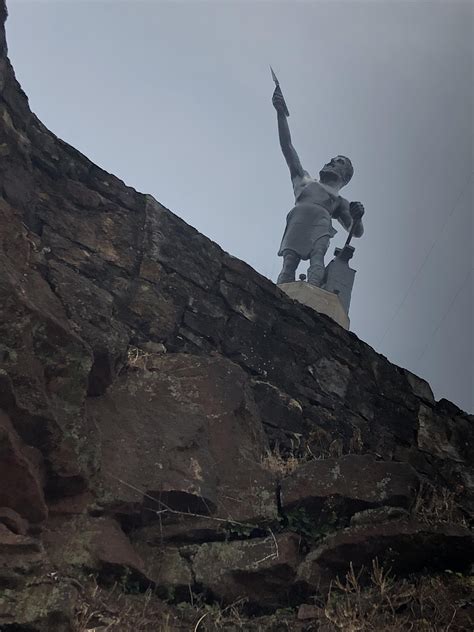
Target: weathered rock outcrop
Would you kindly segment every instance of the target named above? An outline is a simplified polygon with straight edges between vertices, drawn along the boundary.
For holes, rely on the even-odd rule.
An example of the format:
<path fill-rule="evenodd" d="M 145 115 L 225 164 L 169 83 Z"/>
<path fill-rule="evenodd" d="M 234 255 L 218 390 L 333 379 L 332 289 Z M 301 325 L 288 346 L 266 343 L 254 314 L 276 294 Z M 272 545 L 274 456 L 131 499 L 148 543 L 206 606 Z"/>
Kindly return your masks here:
<path fill-rule="evenodd" d="M 0 562 L 0 629 L 73 630 L 77 627 L 76 601 L 82 597 L 84 577 L 93 572 L 100 582 L 118 581 L 139 591 L 151 585 L 160 596 L 180 601 L 196 594 L 228 603 L 245 597 L 255 613 L 293 605 L 326 588 L 329 581 L 353 564 L 360 567 L 392 550 L 386 561 L 400 574 L 431 567 L 466 572 L 473 559 L 473 539 L 468 527 L 474 513 L 473 418 L 445 400 L 436 402 L 427 383 L 395 365 L 327 318 L 292 301 L 270 281 L 225 252 L 149 196 L 138 193 L 50 133 L 33 114 L 8 62 L 4 30 L 0 28 Z M 1 26 L 7 11 L 0 0 Z"/>
<path fill-rule="evenodd" d="M 212 515 L 239 521 L 251 519 L 260 522 L 275 520 L 277 516 L 277 500 L 274 478 L 262 465 L 267 441 L 246 373 L 235 364 L 220 356 L 208 357 L 178 353 L 162 355 L 152 360 L 147 371 L 129 372 L 117 378 L 103 396 L 88 399 L 87 413 L 102 435 L 96 498 L 104 510 L 133 515 L 138 512 L 144 521 L 152 521 L 153 513 L 166 507 L 178 511 Z"/>
<path fill-rule="evenodd" d="M 321 590 L 325 583 L 327 588 L 336 574 L 345 574 L 348 558 L 357 569 L 367 565 L 367 560 L 377 559 L 381 563 L 387 564 L 396 573 L 421 570 L 427 567 L 459 571 L 467 570 L 474 554 L 474 545 L 471 532 L 467 528 L 457 525 L 427 525 L 413 521 L 402 520 L 346 529 L 326 538 L 322 544 L 308 555 L 299 568 L 299 579 L 312 585 L 313 589 Z"/>
<path fill-rule="evenodd" d="M 294 473 L 282 480 L 281 487 L 281 506 L 285 513 L 302 507 L 310 510 L 314 518 L 319 514 L 323 514 L 330 509 L 335 510 L 334 499 L 338 499 L 338 517 L 344 514 L 349 517 L 362 510 L 381 506 L 409 508 L 414 502 L 420 480 L 415 471 L 409 464 L 390 461 L 377 461 L 369 455 L 357 455 L 351 454 L 338 458 L 329 458 L 310 461 L 296 469 Z"/>

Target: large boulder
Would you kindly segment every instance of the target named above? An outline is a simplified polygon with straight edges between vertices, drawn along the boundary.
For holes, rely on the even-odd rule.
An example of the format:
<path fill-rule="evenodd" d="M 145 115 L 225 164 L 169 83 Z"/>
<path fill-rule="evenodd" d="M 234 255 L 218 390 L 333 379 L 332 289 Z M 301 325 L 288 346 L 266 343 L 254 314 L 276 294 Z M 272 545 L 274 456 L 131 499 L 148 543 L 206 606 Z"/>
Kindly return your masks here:
<path fill-rule="evenodd" d="M 196 582 L 209 591 L 216 597 L 230 604 L 242 598 L 263 608 L 274 608 L 291 602 L 291 586 L 296 575 L 298 564 L 302 558 L 300 550 L 300 538 L 295 534 L 288 533 L 275 536 L 271 534 L 264 538 L 241 541 L 207 543 L 199 546 L 191 561 Z"/>
<path fill-rule="evenodd" d="M 0 594 L 2 589 L 13 589 L 24 586 L 32 575 L 34 575 L 42 569 L 46 560 L 43 546 L 39 540 L 33 537 L 13 533 L 4 525 L 0 523 Z"/>
<path fill-rule="evenodd" d="M 45 501 L 41 476 L 37 468 L 30 458 L 31 453 L 15 431 L 9 418 L 0 411 L 0 507 L 5 507 L 15 511 L 23 518 L 33 523 L 43 522 L 47 516 L 47 509 Z"/>
<path fill-rule="evenodd" d="M 0 525 L 5 525 L 9 530 L 15 534 L 23 536 L 27 534 L 29 526 L 27 520 L 21 517 L 17 512 L 12 509 L 8 507 L 0 507 Z"/>
<path fill-rule="evenodd" d="M 78 598 L 78 591 L 76 587 L 67 582 L 57 583 L 51 578 L 39 581 L 19 590 L 6 589 L 0 593 L 0 629 L 36 632 L 77 632 L 77 616 L 76 605 Z"/>
<path fill-rule="evenodd" d="M 347 528 L 327 537 L 319 547 L 309 553 L 298 570 L 298 580 L 306 585 L 315 589 L 328 587 L 331 580 L 338 576 L 343 577 L 351 565 L 357 571 L 363 568 L 370 570 L 373 560 L 377 559 L 380 565 L 390 569 L 394 574 L 406 574 L 427 569 L 458 571 L 467 571 L 474 560 L 474 538 L 472 532 L 464 526 L 455 524 L 436 524 L 430 525 L 412 520 L 394 520 L 386 523 Z"/>
<path fill-rule="evenodd" d="M 146 583 L 148 579 L 145 575 L 143 562 L 116 521 L 109 518 L 95 518 L 85 515 L 66 518 L 58 517 L 50 519 L 42 539 L 51 563 L 57 567 L 68 568 L 69 572 L 75 574 L 82 571 L 93 572 L 102 577 L 125 578 L 132 577 L 134 581 Z"/>
<path fill-rule="evenodd" d="M 332 522 L 346 520 L 356 513 L 365 509 L 386 506 L 409 508 L 414 501 L 419 485 L 417 473 L 411 466 L 405 463 L 378 461 L 370 455 L 356 455 L 352 454 L 337 458 L 312 460 L 300 466 L 291 474 L 281 481 L 281 508 L 287 516 L 296 511 L 305 511 L 313 521 L 322 523 L 333 515 Z"/>
<path fill-rule="evenodd" d="M 50 475 L 48 483 L 51 490 L 69 493 L 83 487 L 91 466 L 87 445 L 90 430 L 83 416 L 83 407 L 92 360 L 90 349 L 78 335 L 69 321 L 63 306 L 43 275 L 46 263 L 39 237 L 26 229 L 21 211 L 0 198 L 0 267 L 2 271 L 0 279 L 0 406 L 8 414 L 15 429 L 26 444 L 38 448 L 46 459 Z"/>
<path fill-rule="evenodd" d="M 149 370 L 130 371 L 120 377 L 103 397 L 88 400 L 88 413 L 98 429 L 101 437 L 101 472 L 97 487 L 98 501 L 105 509 L 122 515 L 142 513 L 143 521 L 164 524 L 168 521 L 174 522 L 184 514 L 214 516 L 220 520 L 265 522 L 277 518 L 276 486 L 272 476 L 261 464 L 268 445 L 245 373 L 235 364 L 219 356 L 203 357 L 182 354 L 166 355 L 155 358 Z"/>
<path fill-rule="evenodd" d="M 135 548 L 143 560 L 146 575 L 153 583 L 156 591 L 160 596 L 178 601 L 188 601 L 190 594 L 190 590 L 196 589 L 194 585 L 194 578 L 190 558 L 190 551 L 195 551 L 195 544 L 188 547 L 166 546 L 162 544 L 154 546 L 141 539 L 136 543 Z"/>

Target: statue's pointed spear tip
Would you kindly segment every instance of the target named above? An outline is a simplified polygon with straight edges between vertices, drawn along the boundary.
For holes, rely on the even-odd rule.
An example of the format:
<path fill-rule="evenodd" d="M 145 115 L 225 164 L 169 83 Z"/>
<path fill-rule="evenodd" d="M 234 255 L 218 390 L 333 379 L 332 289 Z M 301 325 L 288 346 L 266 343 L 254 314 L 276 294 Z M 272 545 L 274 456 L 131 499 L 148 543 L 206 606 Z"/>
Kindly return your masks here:
<path fill-rule="evenodd" d="M 276 87 L 279 91 L 282 99 L 283 99 L 284 110 L 284 114 L 288 117 L 290 116 L 289 113 L 288 109 L 281 93 L 281 89 L 278 79 L 270 64 L 271 75 Z"/>
<path fill-rule="evenodd" d="M 279 82 L 273 69 L 271 65 L 270 66 L 270 67 L 272 78 L 276 86 L 279 86 Z"/>

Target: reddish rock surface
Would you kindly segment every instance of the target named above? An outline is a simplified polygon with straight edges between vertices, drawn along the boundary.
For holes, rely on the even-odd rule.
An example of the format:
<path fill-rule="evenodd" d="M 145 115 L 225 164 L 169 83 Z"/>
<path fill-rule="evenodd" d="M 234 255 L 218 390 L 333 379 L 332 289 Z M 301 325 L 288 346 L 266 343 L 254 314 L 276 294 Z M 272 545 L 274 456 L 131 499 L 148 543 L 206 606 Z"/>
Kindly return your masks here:
<path fill-rule="evenodd" d="M 139 577 L 144 579 L 144 567 L 143 562 L 132 546 L 116 521 L 108 518 L 92 518 L 88 516 L 80 516 L 71 518 L 56 518 L 51 520 L 43 536 L 43 541 L 51 562 L 58 568 L 91 571 L 95 571 L 101 574 L 110 574 L 118 578 L 135 573 Z"/>
<path fill-rule="evenodd" d="M 0 523 L 6 526 L 9 530 L 15 534 L 23 536 L 27 534 L 28 528 L 28 522 L 21 517 L 17 512 L 12 509 L 8 507 L 0 507 Z"/>
<path fill-rule="evenodd" d="M 41 481 L 36 469 L 29 459 L 26 448 L 13 428 L 9 418 L 0 411 L 0 505 L 13 510 L 18 513 L 21 517 L 34 523 L 40 522 L 46 519 L 47 511 Z"/>
<path fill-rule="evenodd" d="M 158 517 L 173 522 L 173 515 L 165 509 L 216 516 L 222 519 L 262 522 L 277 519 L 277 500 L 275 479 L 261 465 L 268 443 L 252 397 L 248 378 L 239 366 L 222 357 L 206 357 L 187 354 L 166 354 L 154 359 L 152 371 L 131 371 L 118 378 L 105 395 L 88 401 L 88 415 L 97 428 L 101 439 L 100 485 L 104 507 L 126 513 L 144 507 L 144 520 L 158 522 Z"/>
<path fill-rule="evenodd" d="M 296 574 L 297 568 L 302 556 L 300 549 L 300 539 L 296 534 L 288 533 L 275 537 L 270 533 L 266 538 L 262 538 L 239 542 L 210 543 L 201 545 L 191 560 L 197 582 L 202 584 L 218 598 L 230 603 L 242 598 L 258 603 L 261 608 L 276 607 L 283 603 L 290 603 L 291 586 Z"/>
<path fill-rule="evenodd" d="M 418 478 L 434 489 L 433 500 L 421 512 L 432 521 L 474 518 L 474 419 L 444 399 L 437 403 L 425 381 L 398 367 L 326 317 L 292 301 L 270 281 L 224 251 L 149 196 L 137 192 L 49 132 L 34 115 L 8 61 L 4 29 L 5 2 L 0 0 L 0 475 L 0 534 L 4 539 L 0 553 L 2 624 L 24 626 L 30 631 L 76 631 L 78 589 L 70 584 L 69 574 L 132 574 L 143 590 L 148 577 L 159 591 L 188 586 L 187 594 L 214 595 L 225 602 L 242 594 L 260 608 L 286 607 L 292 588 L 300 555 L 309 554 L 303 567 L 328 579 L 353 560 L 362 563 L 393 548 L 404 571 L 420 569 L 420 564 L 464 568 L 472 559 L 471 539 L 460 525 L 415 526 L 403 511 L 411 511 Z M 288 477 L 288 457 L 298 460 L 317 458 Z M 280 554 L 268 557 L 268 527 L 274 533 Z M 267 450 L 273 451 L 273 466 L 262 466 Z M 337 499 L 325 513 L 316 507 Z M 351 518 L 359 527 L 341 531 Z M 291 511 L 305 509 L 295 521 Z"/>
<path fill-rule="evenodd" d="M 48 561 L 42 543 L 36 538 L 24 535 L 14 533 L 8 528 L 4 524 L 0 524 L 0 603 L 0 615 L 2 611 L 2 590 L 17 590 L 23 588 L 30 580 L 45 572 L 45 568 L 48 568 Z M 0 617 L 0 625 L 2 621 Z"/>
<path fill-rule="evenodd" d="M 471 530 L 461 525 L 445 524 L 436 524 L 430 525 L 411 520 L 405 520 L 379 524 L 348 528 L 326 538 L 321 545 L 309 554 L 298 570 L 298 579 L 316 589 L 327 589 L 332 579 L 337 575 L 343 578 L 352 564 L 356 572 L 363 568 L 370 570 L 373 560 L 378 560 L 380 565 L 391 569 L 392 573 L 403 574 L 428 568 L 437 570 L 466 571 L 469 567 L 474 556 L 474 537 Z"/>
<path fill-rule="evenodd" d="M 419 487 L 419 479 L 416 472 L 410 465 L 403 463 L 380 461 L 369 455 L 347 455 L 340 458 L 331 458 L 310 461 L 300 466 L 289 476 L 281 481 L 281 505 L 284 512 L 288 513 L 302 508 L 317 521 L 324 518 L 324 514 L 336 510 L 339 516 L 349 517 L 359 511 L 370 508 L 385 506 L 408 508 L 413 504 Z"/>

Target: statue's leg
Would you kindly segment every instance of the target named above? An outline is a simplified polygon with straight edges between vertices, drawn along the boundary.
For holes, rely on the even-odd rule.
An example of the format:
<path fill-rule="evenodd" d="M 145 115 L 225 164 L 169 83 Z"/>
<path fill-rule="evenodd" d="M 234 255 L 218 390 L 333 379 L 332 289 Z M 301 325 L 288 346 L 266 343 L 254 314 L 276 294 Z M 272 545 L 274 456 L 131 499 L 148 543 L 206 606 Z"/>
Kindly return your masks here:
<path fill-rule="evenodd" d="M 310 265 L 308 269 L 308 283 L 315 286 L 320 287 L 324 281 L 325 271 L 324 258 L 329 246 L 330 240 L 329 234 L 320 238 L 316 241 L 310 254 Z"/>
<path fill-rule="evenodd" d="M 300 257 L 295 251 L 287 249 L 283 253 L 283 265 L 282 270 L 279 275 L 277 280 L 277 284 L 286 283 L 295 281 L 295 273 L 300 261 Z"/>

